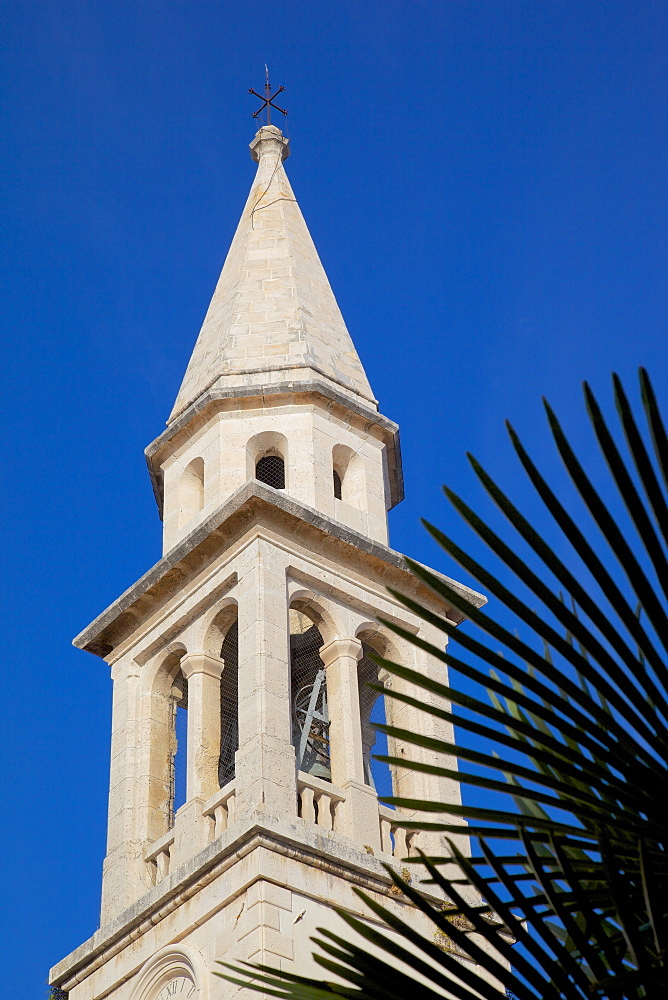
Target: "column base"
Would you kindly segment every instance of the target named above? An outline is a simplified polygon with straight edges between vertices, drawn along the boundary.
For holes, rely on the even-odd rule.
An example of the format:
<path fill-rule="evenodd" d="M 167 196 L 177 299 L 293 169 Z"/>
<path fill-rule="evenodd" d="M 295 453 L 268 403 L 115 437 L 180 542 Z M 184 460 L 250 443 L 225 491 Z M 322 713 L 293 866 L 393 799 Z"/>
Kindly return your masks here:
<path fill-rule="evenodd" d="M 193 798 L 180 807 L 175 816 L 174 827 L 174 841 L 170 854 L 170 870 L 174 871 L 182 864 L 189 860 L 197 853 L 205 847 L 209 841 L 209 823 L 202 814 L 205 800 L 201 798 Z"/>
<path fill-rule="evenodd" d="M 238 750 L 235 758 L 236 816 L 240 818 L 256 812 L 263 813 L 279 819 L 297 815 L 297 796 L 295 752 L 292 745 L 264 734 L 260 734 Z"/>
<path fill-rule="evenodd" d="M 343 785 L 342 789 L 346 794 L 345 802 L 340 805 L 341 823 L 339 829 L 347 836 L 354 840 L 361 846 L 369 848 L 375 852 L 381 850 L 380 825 L 377 796 L 375 791 L 367 785 L 352 781 Z"/>

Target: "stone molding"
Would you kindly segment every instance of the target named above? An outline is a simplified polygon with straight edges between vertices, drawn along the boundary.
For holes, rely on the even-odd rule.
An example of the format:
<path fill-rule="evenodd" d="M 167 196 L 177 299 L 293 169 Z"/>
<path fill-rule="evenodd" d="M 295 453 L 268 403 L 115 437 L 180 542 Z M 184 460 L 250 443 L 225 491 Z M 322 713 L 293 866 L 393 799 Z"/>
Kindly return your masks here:
<path fill-rule="evenodd" d="M 183 656 L 180 662 L 180 666 L 184 676 L 188 680 L 195 674 L 203 674 L 220 681 L 224 666 L 223 660 L 217 658 L 203 652 L 193 652 Z"/>
<path fill-rule="evenodd" d="M 348 657 L 355 660 L 361 659 L 362 655 L 362 643 L 357 638 L 339 638 L 331 641 L 319 649 L 319 654 L 326 669 L 333 663 L 341 657 Z"/>
<path fill-rule="evenodd" d="M 326 838 L 318 830 L 308 831 L 268 817 L 251 816 L 246 826 L 237 825 L 224 833 L 111 922 L 99 928 L 92 937 L 51 969 L 48 982 L 66 990 L 71 990 L 208 885 L 254 851 L 263 848 L 341 878 L 368 892 L 374 892 L 394 900 L 393 882 L 380 861 L 343 836 L 330 833 Z M 432 901 L 441 901 L 439 896 L 421 888 L 422 894 Z M 242 890 L 248 889 L 251 883 L 267 878 L 260 872 Z M 220 906 L 230 901 L 227 897 Z"/>
<path fill-rule="evenodd" d="M 374 575 L 391 568 L 396 574 L 393 584 L 415 594 L 420 599 L 439 604 L 431 591 L 409 571 L 401 554 L 329 518 L 276 490 L 253 480 L 248 482 L 169 552 L 73 640 L 75 646 L 105 659 L 156 607 L 164 603 L 232 541 L 264 516 L 279 518 L 292 530 L 315 531 L 321 543 L 327 545 L 336 557 L 365 564 L 365 571 Z M 441 574 L 436 574 L 477 607 L 483 606 L 487 598 Z M 460 622 L 466 617 L 453 609 L 453 621 Z M 377 570 L 368 564 L 375 561 Z"/>
<path fill-rule="evenodd" d="M 139 974 L 138 980 L 129 1000 L 150 1000 L 155 991 L 170 979 L 180 975 L 188 976 L 193 982 L 197 990 L 197 1000 L 205 1000 L 208 995 L 209 974 L 201 953 L 191 946 L 183 944 L 174 944 L 161 949 L 150 959 L 145 964 Z"/>
<path fill-rule="evenodd" d="M 225 401 L 257 399 L 262 400 L 274 397 L 289 396 L 292 402 L 301 401 L 307 402 L 309 396 L 318 396 L 330 406 L 349 411 L 367 422 L 378 426 L 386 440 L 388 477 L 390 488 L 391 509 L 404 499 L 404 487 L 399 430 L 398 425 L 370 407 L 361 403 L 321 380 L 291 381 L 225 389 L 214 387 L 220 376 L 216 376 L 215 382 L 177 417 L 169 423 L 167 427 L 144 451 L 155 498 L 161 518 L 163 513 L 163 491 L 162 474 L 157 459 L 158 453 L 187 427 L 197 416 L 203 422 L 208 416 L 208 410 Z M 332 383 L 331 377 L 321 373 Z"/>

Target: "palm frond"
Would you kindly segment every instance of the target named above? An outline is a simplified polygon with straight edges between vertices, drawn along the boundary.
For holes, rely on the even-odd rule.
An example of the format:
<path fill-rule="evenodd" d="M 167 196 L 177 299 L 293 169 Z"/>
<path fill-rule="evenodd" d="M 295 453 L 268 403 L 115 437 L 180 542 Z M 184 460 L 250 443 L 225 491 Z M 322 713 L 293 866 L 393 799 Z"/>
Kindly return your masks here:
<path fill-rule="evenodd" d="M 613 375 L 613 395 L 622 435 L 617 439 L 589 385 L 584 385 L 585 408 L 609 475 L 607 486 L 594 485 L 548 402 L 543 402 L 554 444 L 586 516 L 577 518 L 567 510 L 527 452 L 513 426 L 507 424 L 512 447 L 558 536 L 551 544 L 473 456 L 468 456 L 474 473 L 512 533 L 504 537 L 454 491 L 444 487 L 449 502 L 502 568 L 498 573 L 467 552 L 452 536 L 425 522 L 429 534 L 519 623 L 520 635 L 486 611 L 472 606 L 444 577 L 409 559 L 407 564 L 443 607 L 441 614 L 393 591 L 402 604 L 459 648 L 445 651 L 389 621 L 382 624 L 488 694 L 481 697 L 386 659 L 376 658 L 383 669 L 413 689 L 379 688 L 386 696 L 456 726 L 466 739 L 455 742 L 384 724 L 375 728 L 417 751 L 416 759 L 387 754 L 377 758 L 394 767 L 410 768 L 506 798 L 506 808 L 392 797 L 382 800 L 414 815 L 401 820 L 406 829 L 442 832 L 444 854 L 406 859 L 421 869 L 428 892 L 387 871 L 412 907 L 453 945 L 447 950 L 373 898 L 359 894 L 386 933 L 341 911 L 356 944 L 321 930 L 314 959 L 339 980 L 322 984 L 270 969 L 234 970 L 234 980 L 271 995 L 317 1000 L 334 995 L 382 1000 L 404 996 L 500 999 L 508 989 L 518 1000 L 580 1000 L 594 996 L 638 1000 L 668 995 L 668 500 L 668 438 L 648 374 L 640 369 L 640 393 L 646 428 L 637 421 L 618 375 Z M 474 838 L 473 855 L 466 856 L 449 835 L 466 832 Z M 448 616 L 449 607 L 464 613 L 471 625 L 460 629 Z"/>

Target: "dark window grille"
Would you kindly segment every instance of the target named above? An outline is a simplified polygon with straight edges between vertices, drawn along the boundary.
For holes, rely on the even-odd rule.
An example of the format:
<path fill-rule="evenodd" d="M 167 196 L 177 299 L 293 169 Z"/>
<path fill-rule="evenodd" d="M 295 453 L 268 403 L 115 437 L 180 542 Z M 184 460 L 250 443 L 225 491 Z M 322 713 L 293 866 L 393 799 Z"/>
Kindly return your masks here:
<path fill-rule="evenodd" d="M 290 608 L 291 692 L 292 696 L 293 740 L 297 757 L 297 769 L 331 782 L 329 739 L 329 721 L 327 701 L 325 668 L 318 652 L 323 643 L 319 629 L 301 612 Z"/>
<path fill-rule="evenodd" d="M 342 482 L 341 477 L 337 471 L 333 469 L 333 490 L 335 498 L 341 500 L 342 498 Z"/>
<path fill-rule="evenodd" d="M 284 460 L 279 456 L 269 455 L 261 458 L 256 464 L 255 477 L 258 480 L 276 489 L 281 490 L 285 489 L 285 475 Z"/>
<path fill-rule="evenodd" d="M 219 784 L 221 788 L 235 777 L 235 755 L 239 745 L 238 722 L 238 623 L 236 620 L 229 628 L 222 645 L 221 655 L 224 665 L 221 677 L 220 696 L 221 720 L 221 747 L 218 771 Z"/>

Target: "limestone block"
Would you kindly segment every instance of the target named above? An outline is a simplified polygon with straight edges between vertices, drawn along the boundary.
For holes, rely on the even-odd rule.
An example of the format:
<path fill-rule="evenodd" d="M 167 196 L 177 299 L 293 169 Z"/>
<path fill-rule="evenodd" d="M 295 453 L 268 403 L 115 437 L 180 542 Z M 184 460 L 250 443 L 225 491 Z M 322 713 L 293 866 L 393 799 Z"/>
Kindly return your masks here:
<path fill-rule="evenodd" d="M 280 908 L 261 901 L 251 905 L 247 893 L 246 898 L 246 906 L 237 923 L 237 934 L 240 939 L 258 928 L 266 927 L 280 932 Z"/>
<path fill-rule="evenodd" d="M 275 815 L 295 813 L 296 803 L 294 752 L 291 741 L 291 723 L 285 556 L 277 549 L 258 542 L 245 551 L 246 567 L 240 567 L 238 589 L 239 627 L 239 747 L 236 757 L 237 789 L 237 807 L 241 813 L 261 807 Z"/>
<path fill-rule="evenodd" d="M 260 902 L 265 902 L 276 908 L 285 910 L 289 912 L 292 910 L 292 891 L 284 886 L 271 881 L 259 880 L 252 885 L 248 890 L 246 897 L 247 905 L 252 906 Z"/>

